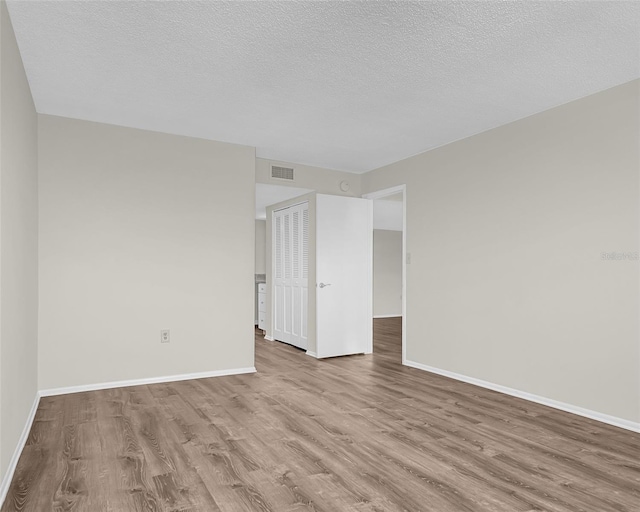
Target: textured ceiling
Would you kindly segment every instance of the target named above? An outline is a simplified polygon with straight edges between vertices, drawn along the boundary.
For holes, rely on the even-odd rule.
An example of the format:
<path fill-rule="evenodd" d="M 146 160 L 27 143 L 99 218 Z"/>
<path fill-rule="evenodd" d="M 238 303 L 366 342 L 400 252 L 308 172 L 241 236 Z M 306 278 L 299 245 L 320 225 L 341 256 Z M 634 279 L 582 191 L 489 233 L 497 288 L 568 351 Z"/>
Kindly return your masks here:
<path fill-rule="evenodd" d="M 268 2 L 34 1 L 7 1 L 38 112 L 256 146 L 258 157 L 358 172 L 374 168 L 640 77 L 640 2 L 599 1 L 439 2 Z"/>

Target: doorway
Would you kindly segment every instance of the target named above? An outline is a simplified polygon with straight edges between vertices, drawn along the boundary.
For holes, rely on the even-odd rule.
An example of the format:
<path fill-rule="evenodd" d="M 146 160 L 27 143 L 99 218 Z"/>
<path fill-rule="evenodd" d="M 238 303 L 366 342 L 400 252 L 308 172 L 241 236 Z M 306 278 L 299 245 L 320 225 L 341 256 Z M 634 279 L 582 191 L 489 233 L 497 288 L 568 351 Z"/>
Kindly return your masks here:
<path fill-rule="evenodd" d="M 374 204 L 374 223 L 373 227 L 374 249 L 374 271 L 372 275 L 372 287 L 374 291 L 374 302 L 372 322 L 374 326 L 374 353 L 381 353 L 405 363 L 406 359 L 406 265 L 410 261 L 406 246 L 406 185 L 400 185 L 363 195 L 364 198 L 372 200 Z"/>
<path fill-rule="evenodd" d="M 307 329 L 306 354 L 318 359 L 371 352 L 372 330 L 371 319 L 372 315 L 371 284 L 372 201 L 361 198 L 312 193 L 267 207 L 266 275 L 267 305 L 265 340 L 282 340 L 278 335 L 278 300 L 276 286 L 278 237 L 277 218 L 278 211 L 305 202 L 308 206 L 307 275 L 308 294 L 305 308 Z M 279 301 L 287 311 L 286 291 L 283 287 L 284 301 Z M 285 225 L 285 217 L 280 225 Z M 285 243 L 286 248 L 293 245 Z"/>

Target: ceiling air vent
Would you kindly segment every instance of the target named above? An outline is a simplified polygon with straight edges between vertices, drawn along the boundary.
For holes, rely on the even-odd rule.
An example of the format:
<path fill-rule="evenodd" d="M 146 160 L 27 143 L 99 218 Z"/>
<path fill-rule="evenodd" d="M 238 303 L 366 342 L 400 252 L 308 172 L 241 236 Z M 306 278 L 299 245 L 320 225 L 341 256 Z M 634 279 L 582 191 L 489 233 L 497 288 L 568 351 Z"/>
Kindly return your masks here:
<path fill-rule="evenodd" d="M 283 180 L 287 180 L 292 181 L 294 180 L 294 169 L 286 167 L 273 165 L 271 167 L 271 178 Z"/>

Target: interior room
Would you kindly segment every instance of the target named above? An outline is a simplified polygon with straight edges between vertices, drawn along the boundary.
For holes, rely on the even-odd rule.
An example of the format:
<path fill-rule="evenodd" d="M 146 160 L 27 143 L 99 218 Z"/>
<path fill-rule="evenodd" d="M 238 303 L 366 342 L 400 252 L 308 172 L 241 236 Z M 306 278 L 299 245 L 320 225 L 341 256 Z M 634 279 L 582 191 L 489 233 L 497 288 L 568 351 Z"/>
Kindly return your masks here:
<path fill-rule="evenodd" d="M 636 512 L 640 501 L 640 11 L 639 2 L 470 2 L 458 0 L 413 2 L 146 2 L 0 0 L 0 512 L 83 511 L 551 511 Z"/>

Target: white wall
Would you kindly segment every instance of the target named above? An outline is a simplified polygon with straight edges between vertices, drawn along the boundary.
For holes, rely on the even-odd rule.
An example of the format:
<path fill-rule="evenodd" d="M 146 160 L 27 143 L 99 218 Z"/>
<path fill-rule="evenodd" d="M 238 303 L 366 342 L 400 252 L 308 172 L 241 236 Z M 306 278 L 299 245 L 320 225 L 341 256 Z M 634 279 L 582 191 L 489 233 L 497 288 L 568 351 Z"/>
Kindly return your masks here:
<path fill-rule="evenodd" d="M 402 199 L 398 200 L 388 200 L 385 198 L 373 200 L 373 223 L 374 229 L 396 231 L 403 231 L 403 213 L 404 209 Z"/>
<path fill-rule="evenodd" d="M 266 268 L 265 253 L 266 247 L 266 220 L 255 220 L 255 274 L 266 274 Z"/>
<path fill-rule="evenodd" d="M 402 231 L 374 229 L 373 234 L 373 313 L 374 317 L 402 316 Z"/>
<path fill-rule="evenodd" d="M 498 384 L 632 422 L 640 422 L 639 264 L 637 260 L 607 261 L 600 258 L 603 252 L 637 253 L 639 249 L 639 80 L 626 84 L 370 172 L 363 177 L 364 193 L 406 183 L 407 249 L 413 261 L 407 267 L 407 357 L 410 361 Z"/>
<path fill-rule="evenodd" d="M 37 135 L 37 117 L 6 7 L 3 0 L 0 4 L 0 67 L 0 308 L 0 479 L 4 476 L 25 425 L 37 391 L 38 240 Z"/>
<path fill-rule="evenodd" d="M 255 220 L 255 274 L 266 274 L 266 262 L 265 258 L 266 242 L 266 220 Z M 258 313 L 257 286 L 255 290 L 254 311 L 254 325 L 258 326 Z"/>
<path fill-rule="evenodd" d="M 192 373 L 253 367 L 254 232 L 255 170 L 254 148 L 49 116 L 39 116 L 40 199 L 40 287 L 39 386 L 43 389 Z M 160 344 L 160 329 L 171 329 L 171 343 Z"/>

